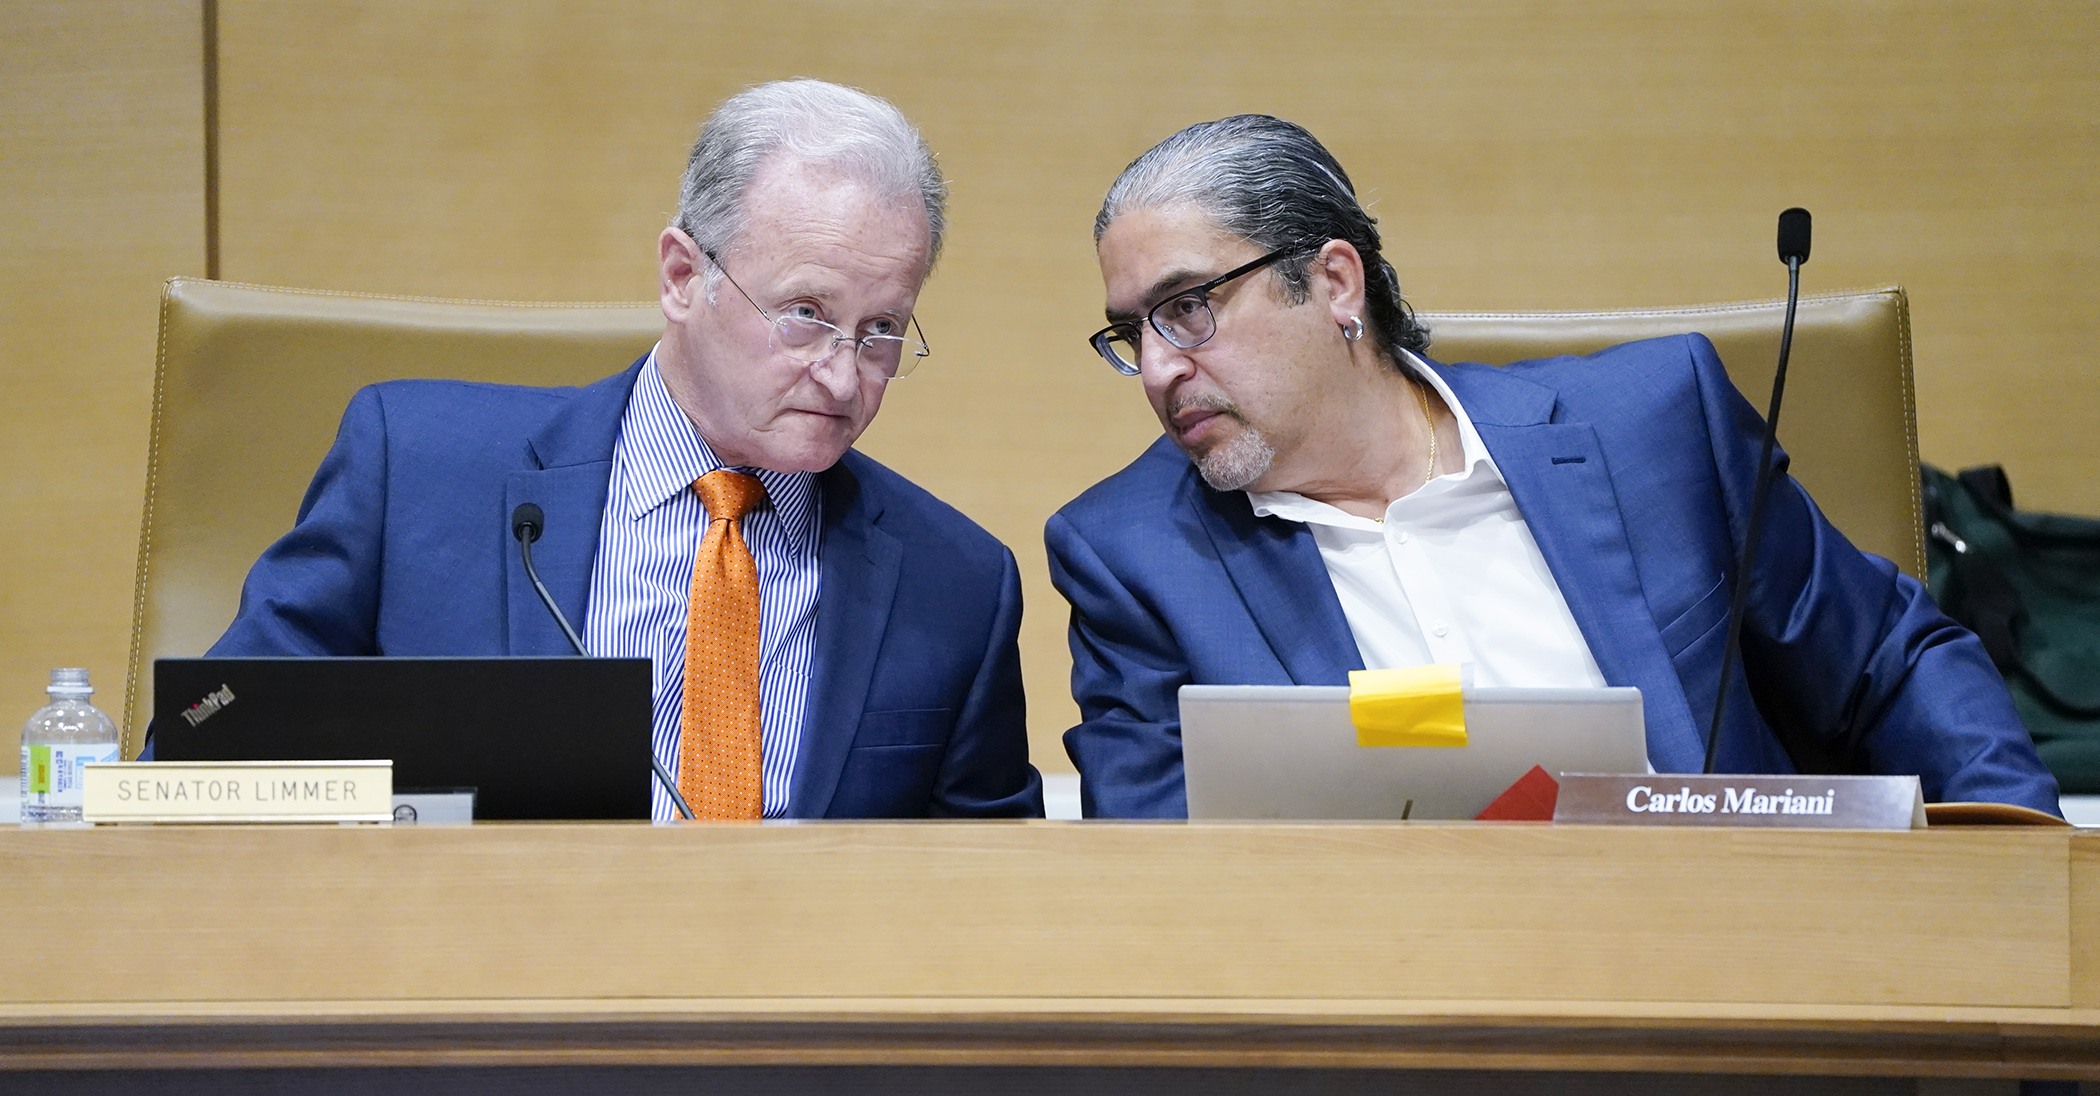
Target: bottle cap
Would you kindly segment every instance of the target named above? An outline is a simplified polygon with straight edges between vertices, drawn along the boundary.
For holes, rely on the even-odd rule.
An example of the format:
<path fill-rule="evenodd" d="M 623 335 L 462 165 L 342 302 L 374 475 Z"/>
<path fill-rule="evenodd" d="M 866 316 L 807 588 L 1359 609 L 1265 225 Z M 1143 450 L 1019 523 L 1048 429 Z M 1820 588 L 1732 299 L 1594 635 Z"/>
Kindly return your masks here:
<path fill-rule="evenodd" d="M 61 668 L 52 670 L 47 693 L 54 695 L 85 696 L 92 694 L 94 690 L 89 681 L 89 671 L 85 668 Z"/>

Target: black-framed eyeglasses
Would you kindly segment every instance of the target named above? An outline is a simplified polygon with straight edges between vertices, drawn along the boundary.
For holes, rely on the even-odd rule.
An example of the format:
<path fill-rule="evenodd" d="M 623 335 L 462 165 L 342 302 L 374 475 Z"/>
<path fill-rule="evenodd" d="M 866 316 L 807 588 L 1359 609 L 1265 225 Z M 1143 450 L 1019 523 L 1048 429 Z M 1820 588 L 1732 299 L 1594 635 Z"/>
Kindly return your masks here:
<path fill-rule="evenodd" d="M 1180 291 L 1154 306 L 1145 316 L 1145 323 L 1178 349 L 1192 349 L 1209 340 L 1216 333 L 1216 320 L 1209 303 L 1209 293 L 1220 286 L 1285 258 L 1310 252 L 1315 249 L 1300 246 L 1278 249 L 1198 285 Z M 1126 376 L 1139 375 L 1142 327 L 1135 321 L 1115 322 L 1090 336 L 1088 342 L 1110 366 Z"/>
<path fill-rule="evenodd" d="M 712 250 L 703 252 L 737 291 L 769 322 L 771 347 L 789 357 L 808 364 L 822 363 L 836 353 L 840 343 L 852 343 L 857 367 L 863 373 L 886 381 L 909 375 L 930 350 L 915 315 L 909 320 L 918 339 L 882 334 L 856 336 L 817 317 L 786 314 L 776 318 L 743 290 Z"/>

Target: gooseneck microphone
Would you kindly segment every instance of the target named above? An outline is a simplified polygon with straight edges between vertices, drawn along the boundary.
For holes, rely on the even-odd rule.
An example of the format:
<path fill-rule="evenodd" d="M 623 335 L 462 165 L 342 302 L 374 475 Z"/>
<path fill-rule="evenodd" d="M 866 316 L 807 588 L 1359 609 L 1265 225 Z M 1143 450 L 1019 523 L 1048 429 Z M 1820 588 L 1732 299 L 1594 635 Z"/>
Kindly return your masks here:
<path fill-rule="evenodd" d="M 511 515 L 512 535 L 519 545 L 524 569 L 537 594 L 579 656 L 590 657 L 589 652 L 538 576 L 532 560 L 531 545 L 541 536 L 545 523 L 544 511 L 538 505 L 527 502 L 516 507 Z M 675 781 L 654 754 L 653 745 L 650 754 L 650 764 L 656 778 L 665 789 L 683 818 L 689 820 L 696 816 L 679 791 Z"/>
<path fill-rule="evenodd" d="M 1735 662 L 1739 654 L 1742 617 L 1755 564 L 1773 467 L 1772 463 L 1798 299 L 1800 268 L 1809 258 L 1812 220 L 1809 211 L 1795 206 L 1780 213 L 1777 230 L 1777 256 L 1788 267 L 1789 281 L 1782 335 L 1748 521 L 1730 607 L 1720 679 L 1707 740 L 1703 773 L 1710 774 L 1714 771 L 1720 731 Z"/>
<path fill-rule="evenodd" d="M 539 539 L 544 528 L 544 513 L 538 505 L 527 502 L 514 509 L 512 517 L 512 534 L 519 544 L 524 568 L 534 588 L 578 656 L 590 657 L 585 645 L 559 608 L 540 579 L 532 562 L 531 545 Z"/>

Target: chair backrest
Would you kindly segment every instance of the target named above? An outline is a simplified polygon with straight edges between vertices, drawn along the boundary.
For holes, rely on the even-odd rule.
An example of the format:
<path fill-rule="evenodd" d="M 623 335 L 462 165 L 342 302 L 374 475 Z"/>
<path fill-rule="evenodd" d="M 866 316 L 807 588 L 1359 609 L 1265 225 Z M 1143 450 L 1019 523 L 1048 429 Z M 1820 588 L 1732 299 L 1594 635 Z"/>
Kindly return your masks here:
<path fill-rule="evenodd" d="M 1779 440 L 1791 459 L 1791 470 L 1835 525 L 1858 547 L 1893 560 L 1903 571 L 1922 579 L 1925 575 L 1908 306 L 1903 289 L 1891 288 L 1802 296 L 1797 312 Z M 1431 357 L 1446 362 L 1473 361 L 1497 364 L 1567 353 L 1583 354 L 1641 338 L 1696 332 L 1711 338 L 1735 383 L 1762 415 L 1769 400 L 1784 318 L 1783 300 L 1661 309 L 1577 312 L 1421 314 L 1432 338 Z"/>
<path fill-rule="evenodd" d="M 235 616 L 242 579 L 263 550 L 290 528 L 303 492 L 334 437 L 339 416 L 356 390 L 373 382 L 410 377 L 465 379 L 536 385 L 581 385 L 612 374 L 646 352 L 663 330 L 657 303 L 539 304 L 439 300 L 282 289 L 175 277 L 165 285 L 123 727 L 125 757 L 134 756 L 152 711 L 151 667 L 154 657 L 200 654 Z"/>

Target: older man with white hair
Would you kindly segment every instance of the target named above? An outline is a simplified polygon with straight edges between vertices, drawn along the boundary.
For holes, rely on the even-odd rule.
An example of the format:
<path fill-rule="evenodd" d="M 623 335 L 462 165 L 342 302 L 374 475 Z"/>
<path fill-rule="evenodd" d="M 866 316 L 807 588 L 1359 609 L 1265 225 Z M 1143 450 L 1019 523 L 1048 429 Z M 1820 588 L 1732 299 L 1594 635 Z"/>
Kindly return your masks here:
<path fill-rule="evenodd" d="M 1013 554 L 964 516 L 850 447 L 874 417 L 890 384 L 929 353 L 914 307 L 943 240 L 945 184 L 920 135 L 891 104 L 850 88 L 801 79 L 756 86 L 725 101 L 705 124 L 688 161 L 678 215 L 658 240 L 662 341 L 625 371 L 582 389 L 536 389 L 437 381 L 392 381 L 358 393 L 289 533 L 262 556 L 245 584 L 239 615 L 210 655 L 555 655 L 570 649 L 509 551 L 509 515 L 524 502 L 542 508 L 544 534 L 533 550 L 545 582 L 595 654 L 653 659 L 655 752 L 698 815 L 715 818 L 1040 815 L 1041 782 L 1028 762 L 1017 648 L 1021 596 Z M 672 796 L 657 785 L 655 816 L 671 817 Z"/>

